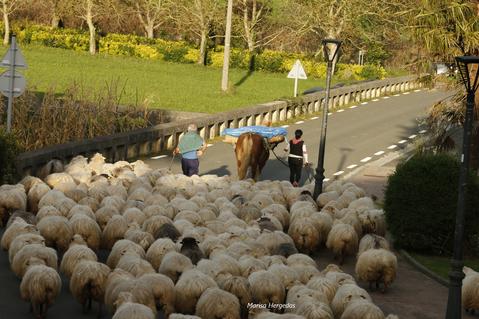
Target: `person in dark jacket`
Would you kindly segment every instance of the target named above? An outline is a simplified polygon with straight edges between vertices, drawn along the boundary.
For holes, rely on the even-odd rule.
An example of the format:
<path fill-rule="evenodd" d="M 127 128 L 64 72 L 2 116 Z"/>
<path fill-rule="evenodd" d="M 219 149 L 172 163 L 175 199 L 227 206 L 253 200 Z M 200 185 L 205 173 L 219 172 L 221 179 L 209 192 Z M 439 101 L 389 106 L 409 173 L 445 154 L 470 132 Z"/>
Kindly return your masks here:
<path fill-rule="evenodd" d="M 288 155 L 288 162 L 290 170 L 290 181 L 293 185 L 298 188 L 301 177 L 302 171 L 302 167 L 309 164 L 306 146 L 304 142 L 301 138 L 303 134 L 302 130 L 299 129 L 295 131 L 295 138 L 291 139 L 283 151 L 290 153 Z"/>

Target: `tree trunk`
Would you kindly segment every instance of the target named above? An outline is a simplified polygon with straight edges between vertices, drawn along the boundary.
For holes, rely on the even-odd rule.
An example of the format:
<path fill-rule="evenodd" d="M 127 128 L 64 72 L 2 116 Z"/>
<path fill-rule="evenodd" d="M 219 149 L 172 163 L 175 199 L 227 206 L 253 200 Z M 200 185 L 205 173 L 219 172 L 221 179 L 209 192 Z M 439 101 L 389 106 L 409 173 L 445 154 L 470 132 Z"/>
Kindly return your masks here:
<path fill-rule="evenodd" d="M 10 31 L 9 16 L 7 10 L 7 5 L 5 0 L 2 1 L 3 7 L 3 13 L 4 25 L 5 31 L 3 44 L 5 45 L 9 45 Z"/>
<path fill-rule="evenodd" d="M 96 53 L 96 30 L 93 21 L 93 4 L 92 0 L 87 0 L 87 6 L 86 21 L 88 25 L 89 29 L 90 37 L 89 41 L 90 43 L 90 47 L 89 51 L 92 55 Z"/>
<path fill-rule="evenodd" d="M 148 25 L 145 26 L 147 37 L 147 38 L 152 39 L 154 38 L 154 27 L 152 22 L 149 22 Z"/>
<path fill-rule="evenodd" d="M 222 79 L 222 85 L 221 87 L 223 92 L 226 92 L 228 90 L 229 70 L 230 47 L 231 37 L 232 14 L 232 0 L 228 0 L 227 14 L 226 21 L 225 39 L 224 54 L 223 68 Z"/>
<path fill-rule="evenodd" d="M 55 13 L 53 13 L 51 21 L 51 26 L 54 28 L 58 28 L 59 26 L 60 21 L 60 17 Z"/>
<path fill-rule="evenodd" d="M 206 55 L 207 36 L 208 32 L 205 28 L 201 31 L 200 48 L 200 54 L 198 62 L 198 64 L 205 65 Z"/>

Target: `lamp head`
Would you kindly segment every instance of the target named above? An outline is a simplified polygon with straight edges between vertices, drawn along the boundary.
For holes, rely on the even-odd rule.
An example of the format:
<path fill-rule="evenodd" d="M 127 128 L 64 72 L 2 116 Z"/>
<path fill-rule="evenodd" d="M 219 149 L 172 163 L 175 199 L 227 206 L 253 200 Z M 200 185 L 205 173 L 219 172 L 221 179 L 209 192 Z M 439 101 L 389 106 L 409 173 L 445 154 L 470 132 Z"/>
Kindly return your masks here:
<path fill-rule="evenodd" d="M 479 85 L 478 79 L 479 75 L 479 56 L 459 56 L 455 58 L 463 84 L 464 84 L 468 92 L 475 92 Z M 471 70 L 471 66 L 476 65 L 475 74 L 471 74 L 473 70 Z"/>
<path fill-rule="evenodd" d="M 333 62 L 337 55 L 339 51 L 342 41 L 334 39 L 323 39 L 322 42 L 324 55 L 327 62 Z"/>

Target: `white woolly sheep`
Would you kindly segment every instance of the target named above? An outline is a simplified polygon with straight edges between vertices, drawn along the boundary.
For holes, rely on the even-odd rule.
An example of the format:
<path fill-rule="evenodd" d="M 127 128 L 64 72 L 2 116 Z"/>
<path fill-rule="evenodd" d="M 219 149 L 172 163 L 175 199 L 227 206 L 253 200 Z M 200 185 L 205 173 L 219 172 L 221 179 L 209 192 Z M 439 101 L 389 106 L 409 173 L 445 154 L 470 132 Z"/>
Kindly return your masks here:
<path fill-rule="evenodd" d="M 16 236 L 11 243 L 8 251 L 9 257 L 9 262 L 12 263 L 14 257 L 17 253 L 17 252 L 21 250 L 24 246 L 32 244 L 40 244 L 44 246 L 45 246 L 45 240 L 41 235 L 33 233 L 28 233 L 24 234 L 21 234 Z"/>
<path fill-rule="evenodd" d="M 45 242 L 47 246 L 54 247 L 60 252 L 64 252 L 68 247 L 73 236 L 73 231 L 71 227 L 67 218 L 58 216 L 48 216 L 43 218 L 38 222 L 37 227 L 41 235 L 45 238 Z"/>
<path fill-rule="evenodd" d="M 358 257 L 355 269 L 358 279 L 369 283 L 370 290 L 372 288 L 372 284 L 376 282 L 376 288 L 378 288 L 381 282 L 383 285 L 383 292 L 385 292 L 390 284 L 395 280 L 397 269 L 397 258 L 393 253 L 388 250 L 382 249 L 370 249 L 360 254 Z"/>
<path fill-rule="evenodd" d="M 272 204 L 261 210 L 261 214 L 265 215 L 269 214 L 275 217 L 280 221 L 283 226 L 283 229 L 288 229 L 290 220 L 290 218 L 289 214 L 287 210 L 283 205 L 277 204 Z"/>
<path fill-rule="evenodd" d="M 185 315 L 176 313 L 169 315 L 169 319 L 202 319 L 202 318 L 197 316 L 191 315 Z"/>
<path fill-rule="evenodd" d="M 125 239 L 130 240 L 138 244 L 139 245 L 146 251 L 155 240 L 153 236 L 149 233 L 141 230 L 139 225 L 135 223 L 136 224 L 130 224 L 129 228 L 125 234 Z"/>
<path fill-rule="evenodd" d="M 28 190 L 27 199 L 29 211 L 33 212 L 34 213 L 38 212 L 38 205 L 41 198 L 49 191 L 50 191 L 50 187 L 46 184 L 42 182 L 41 183 L 37 183 L 35 184 Z"/>
<path fill-rule="evenodd" d="M 15 255 L 11 264 L 11 268 L 17 277 L 22 278 L 26 271 L 32 258 L 42 260 L 45 265 L 57 270 L 58 259 L 56 251 L 52 248 L 46 247 L 42 244 L 31 244 L 25 246 L 18 251 Z"/>
<path fill-rule="evenodd" d="M 118 296 L 117 288 L 121 283 L 125 281 L 133 280 L 136 278 L 128 272 L 123 270 L 124 269 L 114 268 L 109 274 L 105 283 L 105 304 L 109 306 L 111 311 L 114 307 L 114 303 Z"/>
<path fill-rule="evenodd" d="M 261 244 L 264 247 L 271 253 L 272 252 L 278 248 L 280 244 L 287 243 L 293 244 L 294 246 L 294 242 L 291 237 L 281 231 L 277 231 L 273 232 L 263 232 L 256 240 L 256 242 Z"/>
<path fill-rule="evenodd" d="M 319 270 L 316 267 L 308 265 L 293 265 L 291 268 L 295 270 L 297 272 L 299 281 L 303 284 L 306 284 L 311 278 L 320 274 Z"/>
<path fill-rule="evenodd" d="M 324 212 L 319 212 L 317 213 L 315 212 L 308 217 L 312 220 L 313 220 L 313 223 L 317 230 L 319 234 L 319 244 L 322 244 L 326 242 L 327 238 L 328 235 L 332 227 L 333 223 L 333 218 L 328 214 Z"/>
<path fill-rule="evenodd" d="M 116 215 L 120 215 L 120 214 L 117 208 L 113 207 L 106 206 L 100 208 L 95 212 L 95 216 L 96 220 L 102 231 L 103 231 L 108 222 L 112 217 Z"/>
<path fill-rule="evenodd" d="M 287 258 L 286 263 L 289 266 L 296 266 L 300 265 L 307 266 L 317 267 L 317 263 L 310 256 L 303 254 L 299 253 L 291 255 Z"/>
<path fill-rule="evenodd" d="M 347 224 L 339 223 L 335 223 L 332 228 L 328 235 L 326 246 L 329 249 L 335 254 L 335 258 L 339 258 L 339 263 L 342 264 L 346 255 L 352 255 L 357 251 L 358 247 L 358 235 L 352 226 Z"/>
<path fill-rule="evenodd" d="M 20 286 L 20 293 L 23 300 L 30 302 L 32 311 L 37 317 L 41 318 L 45 317 L 49 306 L 53 304 L 61 289 L 61 279 L 56 270 L 47 266 L 41 264 L 41 260 L 39 264 L 34 264 L 29 267 L 22 279 Z"/>
<path fill-rule="evenodd" d="M 354 226 L 353 227 L 359 238 L 362 234 L 362 225 L 359 219 L 358 214 L 356 211 L 353 211 L 346 213 L 345 216 L 335 222 L 337 223 L 350 224 L 348 225 Z"/>
<path fill-rule="evenodd" d="M 38 234 L 37 228 L 33 225 L 26 222 L 21 218 L 17 217 L 11 224 L 9 228 L 6 229 L 2 237 L 1 242 L 1 246 L 3 250 L 8 250 L 10 246 L 12 241 L 19 235 L 24 234 Z"/>
<path fill-rule="evenodd" d="M 94 251 L 89 248 L 86 244 L 82 244 L 83 239 L 78 235 L 74 235 L 73 240 L 68 249 L 63 256 L 61 262 L 60 267 L 60 271 L 68 278 L 70 278 L 76 265 L 83 260 L 97 261 L 97 257 Z"/>
<path fill-rule="evenodd" d="M 43 180 L 37 177 L 28 175 L 24 177 L 23 177 L 18 184 L 22 184 L 24 187 L 26 193 L 28 193 L 33 186 L 37 184 L 44 184 Z"/>
<path fill-rule="evenodd" d="M 78 200 L 78 204 L 82 205 L 86 205 L 90 207 L 93 211 L 97 211 L 99 207 L 99 200 L 95 198 L 89 196 L 82 198 L 79 202 Z"/>
<path fill-rule="evenodd" d="M 116 267 L 127 271 L 134 275 L 135 277 L 139 277 L 145 274 L 151 273 L 155 273 L 155 271 L 149 262 L 141 258 L 136 255 L 132 255 L 128 254 L 123 255 L 118 262 Z"/>
<path fill-rule="evenodd" d="M 217 287 L 216 282 L 210 277 L 204 274 L 198 270 L 192 269 L 184 272 L 180 277 L 177 282 L 175 286 L 176 302 L 176 310 L 181 313 L 188 314 L 193 314 L 198 300 L 203 292 L 208 288 Z"/>
<path fill-rule="evenodd" d="M 84 312 L 91 310 L 92 302 L 93 301 L 99 302 L 99 314 L 101 314 L 101 306 L 104 301 L 105 289 L 106 281 L 110 272 L 110 268 L 104 264 L 96 261 L 88 260 L 83 259 L 74 267 L 70 281 L 70 290 L 74 298 L 82 305 Z"/>
<path fill-rule="evenodd" d="M 290 313 L 295 312 L 298 307 L 303 303 L 315 303 L 319 302 L 323 303 L 328 304 L 328 301 L 325 295 L 318 291 L 316 291 L 305 286 L 300 284 L 294 286 L 288 291 L 286 299 L 286 303 L 296 306 L 293 308 L 289 308 L 285 309 L 285 312 Z"/>
<path fill-rule="evenodd" d="M 362 197 L 353 201 L 349 204 L 348 208 L 355 209 L 357 210 L 363 208 L 370 209 L 374 209 L 375 207 L 375 205 L 373 201 L 370 197 Z"/>
<path fill-rule="evenodd" d="M 365 318 L 372 319 L 384 319 L 385 316 L 382 310 L 371 302 L 366 300 L 360 299 L 356 299 L 351 301 L 345 309 L 340 319 L 361 319 Z"/>
<path fill-rule="evenodd" d="M 115 195 L 109 195 L 111 196 L 104 197 L 101 202 L 100 205 L 100 207 L 113 207 L 120 211 L 122 210 L 126 202 L 122 197 Z"/>
<path fill-rule="evenodd" d="M 66 217 L 69 219 L 70 219 L 74 216 L 79 215 L 83 215 L 88 217 L 95 221 L 96 221 L 96 217 L 94 212 L 93 211 L 89 206 L 85 205 L 76 205 L 71 208 Z"/>
<path fill-rule="evenodd" d="M 285 288 L 280 279 L 275 275 L 267 271 L 259 271 L 250 275 L 248 278 L 249 283 L 250 283 L 253 300 L 257 303 L 265 304 L 274 303 L 280 304 L 284 302 L 286 296 L 285 292 Z"/>
<path fill-rule="evenodd" d="M 234 276 L 238 276 L 241 275 L 241 269 L 239 264 L 237 260 L 230 256 L 226 254 L 219 254 L 214 256 L 210 259 L 218 263 L 222 269 L 226 271 L 228 273 Z"/>
<path fill-rule="evenodd" d="M 157 312 L 156 306 L 156 302 L 152 291 L 150 285 L 146 286 L 141 282 L 134 278 L 127 278 L 122 275 L 118 276 L 118 273 L 114 276 L 120 279 L 116 282 L 112 282 L 109 277 L 107 280 L 105 294 L 105 305 L 111 310 L 109 311 L 115 312 L 119 295 L 123 292 L 128 292 L 132 294 L 134 302 L 140 303 L 148 307 L 156 314 Z"/>
<path fill-rule="evenodd" d="M 6 184 L 0 186 L 0 223 L 4 226 L 10 214 L 10 213 L 16 210 L 21 210 L 25 211 L 27 208 L 27 197 L 24 186 L 22 184 L 10 185 Z"/>
<path fill-rule="evenodd" d="M 162 309 L 166 317 L 175 311 L 175 303 L 176 297 L 174 288 L 175 286 L 172 280 L 168 277 L 164 275 L 155 273 L 151 273 L 145 274 L 136 279 L 141 284 L 147 287 L 149 286 L 151 290 L 154 297 L 157 309 Z"/>
<path fill-rule="evenodd" d="M 108 222 L 103 230 L 102 235 L 102 247 L 106 249 L 111 249 L 116 241 L 123 239 L 125 234 L 128 229 L 128 225 L 126 220 L 123 216 L 119 215 L 114 215 Z"/>
<path fill-rule="evenodd" d="M 294 268 L 284 265 L 274 264 L 274 265 L 269 266 L 268 271 L 280 278 L 284 286 L 286 291 L 287 291 L 292 287 L 295 285 L 300 284 L 299 277 L 297 272 Z"/>
<path fill-rule="evenodd" d="M 338 286 L 338 284 L 332 279 L 321 276 L 316 276 L 312 278 L 309 281 L 306 286 L 311 289 L 315 291 L 319 292 L 324 295 L 327 299 L 328 305 L 332 301 L 337 290 Z"/>
<path fill-rule="evenodd" d="M 322 212 L 329 214 L 333 219 L 338 217 L 341 210 L 339 207 L 338 203 L 335 201 L 330 201 L 321 209 L 321 213 Z"/>
<path fill-rule="evenodd" d="M 479 309 L 479 293 L 477 288 L 479 287 L 479 273 L 468 267 L 463 267 L 463 271 L 465 275 L 462 285 L 462 304 L 466 312 L 470 312 L 473 314 L 476 309 Z"/>
<path fill-rule="evenodd" d="M 260 260 L 249 255 L 245 255 L 240 258 L 239 259 L 239 263 L 241 271 L 241 276 L 245 277 L 246 278 L 254 272 L 261 270 L 266 270 L 267 268 L 263 261 Z"/>
<path fill-rule="evenodd" d="M 379 209 L 361 209 L 359 213 L 359 218 L 361 222 L 364 233 L 373 233 L 384 237 L 386 233 L 386 225 L 385 214 L 383 210 Z"/>
<path fill-rule="evenodd" d="M 248 304 L 252 302 L 252 297 L 248 280 L 246 278 L 238 276 L 227 276 L 218 281 L 218 284 L 220 288 L 236 296 L 239 300 L 241 309 L 240 313 L 242 318 L 247 318 L 248 310 Z"/>
<path fill-rule="evenodd" d="M 309 319 L 334 319 L 333 313 L 331 309 L 328 304 L 320 302 L 302 302 L 295 311 L 295 314 L 302 316 Z M 366 317 L 361 317 L 364 318 Z"/>
<path fill-rule="evenodd" d="M 159 269 L 163 258 L 168 252 L 173 251 L 177 252 L 177 247 L 171 239 L 167 238 L 160 238 L 151 244 L 146 253 L 146 260 L 148 260 L 154 269 Z"/>
<path fill-rule="evenodd" d="M 142 226 L 142 230 L 148 232 L 153 235 L 153 237 L 157 238 L 157 234 L 162 225 L 167 224 L 172 224 L 172 222 L 168 217 L 156 215 L 157 216 L 152 216 L 145 220 Z"/>
<path fill-rule="evenodd" d="M 167 276 L 171 279 L 176 283 L 176 282 L 182 273 L 194 267 L 190 259 L 187 257 L 175 251 L 169 251 L 163 258 L 159 267 L 158 272 Z"/>
<path fill-rule="evenodd" d="M 121 214 L 126 218 L 128 224 L 135 223 L 142 225 L 143 223 L 147 218 L 147 217 L 142 211 L 137 208 L 130 208 L 126 210 Z"/>
<path fill-rule="evenodd" d="M 145 258 L 145 252 L 141 246 L 129 240 L 125 239 L 122 239 L 115 242 L 107 259 L 106 264 L 112 269 L 116 268 L 117 264 L 121 257 L 127 254 L 132 255 L 136 255 L 141 258 Z"/>
<path fill-rule="evenodd" d="M 320 241 L 320 235 L 317 229 L 314 224 L 314 221 L 310 218 L 299 218 L 292 220 L 290 226 L 288 230 L 288 235 L 292 238 L 297 249 L 301 252 L 308 253 L 308 254 L 314 252 L 319 245 Z"/>
<path fill-rule="evenodd" d="M 372 302 L 372 300 L 368 293 L 363 289 L 353 284 L 345 284 L 340 286 L 337 291 L 335 296 L 331 304 L 331 307 L 336 318 L 340 318 L 346 308 L 351 301 L 358 299 L 364 300 Z"/>
<path fill-rule="evenodd" d="M 340 209 L 348 207 L 350 203 L 357 199 L 356 193 L 353 193 L 355 192 L 349 190 L 345 190 L 335 201 L 337 202 L 338 206 Z"/>
<path fill-rule="evenodd" d="M 155 313 L 148 307 L 144 305 L 139 303 L 133 302 L 134 298 L 132 294 L 128 292 L 121 292 L 116 303 L 117 309 L 115 313 L 111 319 L 155 319 Z"/>
<path fill-rule="evenodd" d="M 50 216 L 63 216 L 63 215 L 58 209 L 53 206 L 46 205 L 41 208 L 38 211 L 36 215 L 37 221 L 37 223 L 42 219 L 45 217 Z"/>
<path fill-rule="evenodd" d="M 54 173 L 49 175 L 44 179 L 44 180 L 46 184 L 47 184 L 52 188 L 62 183 L 75 183 L 74 179 L 68 174 L 66 173 Z"/>
<path fill-rule="evenodd" d="M 358 256 L 363 252 L 370 249 L 377 249 L 382 248 L 388 250 L 390 250 L 390 246 L 388 241 L 383 237 L 373 234 L 366 234 L 366 235 L 362 237 L 359 243 L 358 254 Z"/>
<path fill-rule="evenodd" d="M 214 319 L 218 318 L 231 319 L 240 319 L 240 303 L 237 297 L 230 293 L 218 288 L 209 288 L 203 292 L 197 303 L 196 308 L 196 313 L 194 313 L 204 319 Z"/>
<path fill-rule="evenodd" d="M 69 221 L 69 224 L 72 230 L 72 233 L 80 235 L 86 242 L 88 246 L 95 251 L 98 251 L 100 247 L 101 237 L 102 232 L 100 228 L 96 222 L 91 218 L 81 214 L 73 216 Z"/>
<path fill-rule="evenodd" d="M 337 200 L 340 195 L 338 192 L 333 190 L 334 191 L 325 192 L 321 193 L 316 200 L 316 202 L 319 207 L 323 207 L 329 203 L 330 201 Z"/>
<path fill-rule="evenodd" d="M 274 264 L 281 264 L 285 265 L 287 264 L 286 259 L 287 261 L 286 257 L 278 255 L 273 255 L 271 256 L 267 255 L 265 256 L 259 257 L 260 260 L 268 267 L 269 267 Z"/>

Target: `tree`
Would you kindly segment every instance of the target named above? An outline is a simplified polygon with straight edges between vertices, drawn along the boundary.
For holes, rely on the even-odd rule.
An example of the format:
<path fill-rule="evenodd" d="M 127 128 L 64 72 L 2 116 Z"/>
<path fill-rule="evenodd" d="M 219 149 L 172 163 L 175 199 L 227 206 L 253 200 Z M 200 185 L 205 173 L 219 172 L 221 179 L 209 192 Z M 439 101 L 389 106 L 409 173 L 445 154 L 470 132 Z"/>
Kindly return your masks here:
<path fill-rule="evenodd" d="M 67 10 L 67 2 L 60 0 L 45 0 L 43 4 L 48 12 L 49 11 L 50 11 L 51 19 L 51 25 L 54 29 L 55 28 L 59 27 L 60 21 L 62 17 L 65 13 Z"/>
<path fill-rule="evenodd" d="M 129 6 L 133 7 L 136 14 L 144 30 L 147 37 L 153 40 L 155 31 L 162 25 L 164 24 L 168 15 L 169 10 L 171 6 L 172 2 L 171 0 L 126 0 L 126 2 Z"/>
<path fill-rule="evenodd" d="M 176 0 L 176 11 L 174 16 L 178 24 L 182 25 L 186 29 L 193 33 L 199 40 L 200 46 L 200 53 L 198 61 L 198 64 L 205 64 L 206 60 L 207 41 L 210 37 L 209 33 L 212 27 L 213 23 L 217 22 L 222 19 L 224 4 L 224 0 Z"/>
<path fill-rule="evenodd" d="M 221 87 L 223 92 L 226 92 L 228 90 L 229 70 L 230 45 L 231 39 L 232 12 L 233 6 L 233 0 L 228 0 L 227 10 L 226 25 L 225 37 L 224 58 L 223 66 L 222 81 L 222 85 Z"/>
<path fill-rule="evenodd" d="M 4 39 L 3 43 L 4 45 L 8 45 L 10 38 L 10 15 L 18 9 L 22 2 L 22 0 L 0 0 L 2 1 L 0 9 L 3 15 L 4 25 Z"/>

